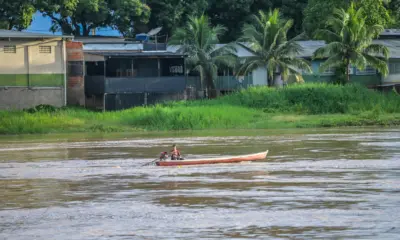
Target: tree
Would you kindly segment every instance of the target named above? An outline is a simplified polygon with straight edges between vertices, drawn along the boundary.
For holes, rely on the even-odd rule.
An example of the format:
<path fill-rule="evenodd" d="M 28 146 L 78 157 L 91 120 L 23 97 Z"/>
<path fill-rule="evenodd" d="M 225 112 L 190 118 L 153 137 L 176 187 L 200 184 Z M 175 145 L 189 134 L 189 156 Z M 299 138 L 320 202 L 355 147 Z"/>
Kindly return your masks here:
<path fill-rule="evenodd" d="M 240 31 L 241 27 L 247 19 L 252 13 L 252 9 L 251 8 L 254 0 L 209 0 L 209 6 L 206 13 L 210 17 L 211 23 L 215 25 L 219 24 L 224 26 L 229 30 L 221 38 L 221 42 L 228 42 L 235 41 L 240 35 Z"/>
<path fill-rule="evenodd" d="M 28 28 L 32 21 L 33 15 L 35 12 L 35 8 L 31 0 L 0 0 L 0 28 L 11 30 L 12 29 L 22 30 Z"/>
<path fill-rule="evenodd" d="M 396 28 L 400 27 L 400 0 L 391 0 L 387 3 L 387 7 L 390 12 L 391 18 L 392 16 L 392 21 L 390 25 L 390 27 Z"/>
<path fill-rule="evenodd" d="M 284 18 L 288 19 L 292 19 L 294 23 L 293 27 L 289 30 L 288 35 L 288 37 L 294 37 L 304 32 L 302 23 L 303 25 L 304 16 L 303 12 L 307 5 L 308 1 L 309 0 L 283 0 L 281 1 L 282 5 L 280 6 L 275 6 L 281 9 L 279 10 L 281 11 Z"/>
<path fill-rule="evenodd" d="M 148 32 L 151 28 L 163 27 L 162 34 L 170 36 L 174 28 L 182 26 L 187 22 L 188 16 L 195 15 L 197 16 L 203 14 L 207 15 L 213 25 L 222 25 L 228 29 L 221 38 L 221 42 L 231 42 L 236 40 L 241 34 L 241 28 L 243 24 L 249 21 L 251 16 L 256 13 L 261 9 L 281 8 L 281 12 L 285 18 L 294 19 L 294 26 L 289 32 L 289 36 L 295 36 L 302 32 L 303 10 L 307 4 L 307 0 L 190 0 L 146 0 L 146 4 L 150 7 L 151 11 L 150 19 L 148 23 L 135 23 L 136 32 Z"/>
<path fill-rule="evenodd" d="M 380 0 L 316 0 L 309 0 L 308 4 L 304 11 L 304 21 L 303 26 L 305 31 L 311 39 L 314 34 L 314 30 L 323 28 L 327 19 L 332 13 L 333 9 L 342 7 L 345 9 L 349 7 L 350 3 L 354 3 L 356 8 L 363 8 L 366 19 L 366 23 L 370 25 L 380 24 L 385 27 L 391 23 L 391 18 L 388 10 L 385 6 L 386 1 Z"/>
<path fill-rule="evenodd" d="M 291 36 L 296 36 L 302 32 L 303 10 L 307 4 L 307 0 L 209 0 L 209 6 L 206 12 L 210 17 L 212 24 L 221 24 L 227 27 L 228 31 L 221 39 L 224 42 L 229 42 L 234 41 L 241 36 L 241 29 L 244 24 L 251 22 L 251 16 L 258 13 L 259 9 L 265 10 L 279 8 L 284 18 L 290 19 L 294 19 L 294 27 L 290 29 L 288 35 Z"/>
<path fill-rule="evenodd" d="M 163 28 L 162 33 L 166 34 L 166 35 L 170 37 L 173 29 L 184 25 L 187 21 L 190 15 L 200 15 L 206 10 L 208 5 L 207 0 L 193 0 L 189 1 L 185 0 L 147 0 L 146 3 L 149 7 L 151 11 L 150 17 L 148 22 L 135 23 L 135 28 L 137 32 L 147 32 L 154 28 L 161 27 Z"/>
<path fill-rule="evenodd" d="M 208 17 L 202 14 L 200 17 L 190 17 L 186 25 L 186 26 L 177 29 L 173 34 L 168 44 L 172 46 L 179 46 L 179 52 L 188 54 L 187 63 L 193 70 L 200 72 L 201 82 L 206 85 L 207 91 L 209 97 L 215 97 L 215 88 L 214 79 L 216 79 L 218 67 L 223 66 L 234 66 L 236 62 L 235 48 L 231 45 L 226 45 L 222 47 L 218 47 L 219 39 L 227 29 L 220 25 L 212 27 Z"/>
<path fill-rule="evenodd" d="M 384 27 L 388 26 L 391 22 L 392 20 L 388 9 L 386 7 L 384 3 L 388 1 L 381 0 L 359 0 L 354 2 L 357 9 L 362 8 L 363 9 L 363 13 L 366 18 L 366 24 L 372 26 L 378 24 L 378 25 L 382 25 Z"/>
<path fill-rule="evenodd" d="M 327 44 L 324 47 L 318 48 L 314 54 L 314 58 L 327 60 L 319 66 L 321 72 L 325 70 L 329 67 L 343 68 L 349 83 L 350 79 L 350 74 L 349 70 L 351 65 L 355 66 L 359 69 L 363 70 L 369 65 L 381 72 L 384 76 L 388 74 L 388 67 L 386 62 L 390 51 L 385 46 L 372 43 L 373 38 L 378 35 L 384 30 L 383 26 L 376 24 L 371 26 L 367 24 L 367 19 L 364 15 L 363 8 L 356 9 L 353 3 L 347 10 L 341 9 L 335 9 L 333 15 L 327 19 L 327 28 L 317 30 L 315 37 L 321 40 L 325 40 Z"/>
<path fill-rule="evenodd" d="M 53 31 L 60 30 L 65 34 L 71 34 L 77 36 L 88 36 L 91 30 L 100 27 L 111 26 L 114 28 L 119 30 L 124 36 L 129 35 L 132 31 L 134 22 L 139 21 L 145 21 L 149 18 L 150 8 L 139 0 L 37 0 L 37 7 L 43 15 L 51 18 L 53 23 L 52 29 Z"/>
<path fill-rule="evenodd" d="M 282 81 L 282 77 L 287 80 L 288 75 L 291 74 L 300 75 L 299 70 L 305 70 L 311 72 L 311 69 L 308 63 L 303 59 L 297 57 L 302 50 L 301 46 L 295 41 L 298 38 L 293 38 L 289 40 L 287 36 L 288 32 L 293 26 L 293 20 L 283 20 L 280 15 L 279 10 L 276 9 L 268 12 L 259 11 L 259 14 L 253 16 L 253 20 L 251 24 L 245 24 L 242 31 L 242 36 L 239 41 L 241 45 L 250 49 L 254 56 L 245 58 L 243 63 L 239 70 L 239 74 L 243 73 L 246 74 L 255 69 L 261 67 L 267 68 L 268 74 L 268 82 L 270 86 L 274 83 L 276 85 L 280 85 Z"/>

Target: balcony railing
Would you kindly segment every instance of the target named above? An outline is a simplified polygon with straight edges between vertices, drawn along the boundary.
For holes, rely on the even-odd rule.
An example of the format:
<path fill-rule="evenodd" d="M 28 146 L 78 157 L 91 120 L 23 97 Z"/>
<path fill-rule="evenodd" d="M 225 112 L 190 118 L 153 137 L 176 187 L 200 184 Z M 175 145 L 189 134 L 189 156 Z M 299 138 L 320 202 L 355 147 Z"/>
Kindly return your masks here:
<path fill-rule="evenodd" d="M 239 77 L 231 76 L 218 76 L 214 81 L 216 89 L 221 90 L 235 90 L 243 88 L 247 88 L 251 86 L 253 86 L 253 81 L 252 76 Z M 200 77 L 192 76 L 188 77 L 187 84 L 187 86 L 190 86 L 200 90 L 201 86 Z M 205 86 L 202 87 L 205 88 Z"/>
<path fill-rule="evenodd" d="M 134 93 L 151 92 L 155 93 L 170 92 L 181 92 L 187 87 L 193 87 L 201 91 L 200 77 L 188 77 L 187 80 L 185 76 L 162 77 L 115 77 L 93 76 L 85 76 L 85 92 L 89 95 L 108 93 Z M 240 78 L 233 76 L 220 76 L 214 81 L 217 90 L 236 90 L 249 87 L 253 85 L 252 76 L 248 76 Z"/>
<path fill-rule="evenodd" d="M 90 76 L 85 76 L 85 90 L 88 95 L 94 94 L 113 93 L 133 93 L 152 92 L 156 93 L 167 92 L 180 92 L 184 90 L 186 86 L 186 80 L 184 76 L 162 77 L 118 77 Z"/>

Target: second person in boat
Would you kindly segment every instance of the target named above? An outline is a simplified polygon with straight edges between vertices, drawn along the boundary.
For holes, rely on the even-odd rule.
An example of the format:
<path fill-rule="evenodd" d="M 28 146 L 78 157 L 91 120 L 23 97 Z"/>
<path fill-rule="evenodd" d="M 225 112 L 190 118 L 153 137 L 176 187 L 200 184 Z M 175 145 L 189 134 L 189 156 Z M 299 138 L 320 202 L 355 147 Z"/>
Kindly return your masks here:
<path fill-rule="evenodd" d="M 181 156 L 180 152 L 177 148 L 175 143 L 172 147 L 172 149 L 170 153 L 171 157 L 171 160 L 184 160 Z"/>

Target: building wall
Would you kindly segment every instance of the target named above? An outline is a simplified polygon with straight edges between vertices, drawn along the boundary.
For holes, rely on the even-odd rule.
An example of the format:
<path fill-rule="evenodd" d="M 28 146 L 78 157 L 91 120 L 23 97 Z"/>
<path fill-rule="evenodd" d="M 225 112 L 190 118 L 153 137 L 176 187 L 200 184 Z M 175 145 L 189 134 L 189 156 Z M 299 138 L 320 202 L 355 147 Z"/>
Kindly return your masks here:
<path fill-rule="evenodd" d="M 45 104 L 52 105 L 58 107 L 64 106 L 64 88 L 31 88 L 31 89 L 24 87 L 14 87 L 4 88 L 0 87 L 0 109 L 12 110 L 16 110 L 30 108 L 41 104 Z"/>
<path fill-rule="evenodd" d="M 383 84 L 391 84 L 396 83 L 400 84 L 400 59 L 390 59 L 389 62 L 389 74 L 388 76 L 383 78 L 382 81 Z"/>
<path fill-rule="evenodd" d="M 1 91 L 0 95 L 0 109 L 16 109 L 27 108 L 42 104 L 47 104 L 57 106 L 64 106 L 66 96 L 64 88 L 65 84 L 65 65 L 64 42 L 60 39 L 49 39 L 51 40 L 36 41 L 20 40 L 0 41 L 0 87 Z M 15 46 L 15 52 L 11 50 L 8 46 Z"/>
<path fill-rule="evenodd" d="M 320 73 L 319 70 L 320 66 L 323 61 L 312 61 L 311 64 L 312 73 L 303 73 L 303 78 L 306 83 L 309 82 L 331 82 L 336 80 L 334 72 L 328 72 Z M 363 73 L 357 72 L 356 68 L 352 67 L 350 70 L 350 82 L 355 83 L 357 83 L 368 86 L 373 86 L 381 84 L 381 79 L 379 74 L 377 73 L 372 74 L 370 73 Z"/>
<path fill-rule="evenodd" d="M 43 41 L 0 41 L 0 86 L 40 86 L 62 87 L 64 82 L 64 64 L 62 55 L 63 41 L 59 40 L 47 40 Z M 4 53 L 4 46 L 16 45 L 16 53 Z M 52 53 L 40 53 L 40 46 L 50 47 Z"/>
<path fill-rule="evenodd" d="M 252 72 L 253 78 L 253 85 L 268 85 L 267 74 L 267 70 L 264 68 L 258 68 Z"/>

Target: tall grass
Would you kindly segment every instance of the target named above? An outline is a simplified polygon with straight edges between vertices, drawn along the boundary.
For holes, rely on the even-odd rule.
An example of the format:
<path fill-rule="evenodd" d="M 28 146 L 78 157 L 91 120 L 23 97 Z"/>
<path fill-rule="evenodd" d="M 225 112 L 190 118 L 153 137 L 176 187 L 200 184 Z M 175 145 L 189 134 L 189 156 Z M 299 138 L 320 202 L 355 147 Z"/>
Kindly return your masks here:
<path fill-rule="evenodd" d="M 395 93 L 390 93 L 386 94 L 365 88 L 359 85 L 345 85 L 317 84 L 310 84 L 296 85 L 278 89 L 265 87 L 256 87 L 241 91 L 237 93 L 219 98 L 219 99 L 208 101 L 182 102 L 165 104 L 170 106 L 179 105 L 191 106 L 204 105 L 222 105 L 226 104 L 252 108 L 261 109 L 265 112 L 274 113 L 289 113 L 312 114 L 347 113 L 357 113 L 371 110 L 378 107 L 385 113 L 393 113 L 400 112 L 400 97 Z"/>
<path fill-rule="evenodd" d="M 324 84 L 306 84 L 277 89 L 262 87 L 257 87 L 245 90 L 213 100 L 206 100 L 170 102 L 154 106 L 140 107 L 114 112 L 92 112 L 84 109 L 74 108 L 67 108 L 48 110 L 41 108 L 36 111 L 0 111 L 0 134 L 42 133 L 61 132 L 110 132 L 119 131 L 211 129 L 248 128 L 320 127 L 337 126 L 354 126 L 400 124 L 400 96 L 394 92 L 386 94 L 370 90 L 364 87 L 356 85 L 341 86 Z"/>

